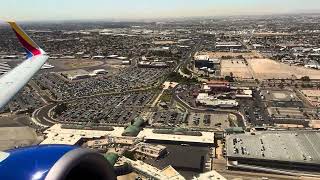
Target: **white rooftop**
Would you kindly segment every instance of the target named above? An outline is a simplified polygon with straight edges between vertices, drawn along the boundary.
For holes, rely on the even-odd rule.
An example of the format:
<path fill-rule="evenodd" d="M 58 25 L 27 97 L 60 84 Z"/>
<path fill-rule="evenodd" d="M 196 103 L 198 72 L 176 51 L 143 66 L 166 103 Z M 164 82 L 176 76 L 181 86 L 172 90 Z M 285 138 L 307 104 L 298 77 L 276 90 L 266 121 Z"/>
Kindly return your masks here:
<path fill-rule="evenodd" d="M 200 174 L 199 177 L 192 179 L 195 180 L 226 180 L 226 178 L 225 178 L 220 174 L 217 172 L 213 170 L 205 173 Z"/>
<path fill-rule="evenodd" d="M 46 133 L 47 138 L 42 142 L 39 144 L 64 144 L 73 145 L 77 143 L 81 138 L 89 138 L 87 139 L 94 138 L 98 138 L 106 136 L 118 137 L 122 137 L 122 132 L 124 131 L 124 127 L 114 127 L 114 130 L 112 131 L 89 130 L 71 129 L 63 129 L 61 128 L 61 124 L 55 124 L 44 132 L 45 135 Z"/>
<path fill-rule="evenodd" d="M 202 136 L 181 135 L 169 134 L 159 134 L 153 133 L 153 129 L 146 128 L 138 134 L 138 138 L 142 138 L 152 140 L 157 140 L 176 141 L 184 142 L 199 143 L 214 143 L 214 133 L 212 132 L 201 132 Z"/>

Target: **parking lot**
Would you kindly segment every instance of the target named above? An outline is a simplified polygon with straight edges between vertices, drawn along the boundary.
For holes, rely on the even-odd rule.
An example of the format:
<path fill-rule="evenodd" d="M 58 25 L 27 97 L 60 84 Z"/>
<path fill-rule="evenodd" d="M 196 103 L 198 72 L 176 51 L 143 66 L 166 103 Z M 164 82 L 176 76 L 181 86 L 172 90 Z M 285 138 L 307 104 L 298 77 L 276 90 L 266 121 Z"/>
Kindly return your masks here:
<path fill-rule="evenodd" d="M 7 106 L 0 111 L 0 113 L 4 111 L 4 112 L 8 111 L 13 112 L 26 111 L 26 112 L 30 111 L 31 112 L 36 109 L 44 105 L 44 103 L 40 96 L 34 91 L 29 87 L 31 86 L 27 86 L 20 92 L 19 92 L 17 96 L 12 100 L 10 102 Z"/>
<path fill-rule="evenodd" d="M 239 102 L 239 110 L 245 117 L 247 124 L 250 124 L 254 126 L 259 126 L 263 125 L 272 124 L 272 122 L 269 116 L 265 105 L 262 100 L 260 95 L 259 92 L 255 91 L 253 91 L 253 98 L 252 100 L 248 99 L 240 99 Z"/>
<path fill-rule="evenodd" d="M 223 129 L 231 127 L 230 126 L 229 120 L 229 116 L 226 112 L 225 114 L 219 113 L 191 113 L 188 118 L 188 123 L 189 127 L 211 128 Z"/>
<path fill-rule="evenodd" d="M 173 110 L 170 110 L 166 111 L 160 111 L 152 113 L 151 117 L 152 125 L 153 126 L 162 126 L 160 127 L 166 126 L 170 127 L 170 126 L 174 127 L 181 124 L 186 123 L 185 116 L 186 118 L 186 114 L 184 113 L 178 112 Z"/>
<path fill-rule="evenodd" d="M 66 123 L 88 123 L 111 124 L 125 124 L 133 120 L 137 116 L 141 113 L 142 109 L 146 104 L 150 102 L 154 95 L 153 93 L 149 92 L 145 92 L 143 93 L 135 93 L 122 96 L 121 95 L 115 96 L 104 96 L 84 99 L 60 105 L 56 109 L 57 114 L 56 117 L 57 119 Z"/>
<path fill-rule="evenodd" d="M 150 68 L 146 68 L 130 67 L 123 70 L 118 74 L 113 76 L 105 76 L 103 75 L 98 77 L 86 79 L 74 82 L 69 82 L 62 78 L 58 75 L 54 73 L 41 74 L 35 77 L 37 83 L 44 89 L 49 89 L 51 93 L 55 96 L 57 100 L 65 100 L 69 99 L 76 98 L 110 92 L 121 92 L 133 89 L 141 88 L 150 86 L 158 82 L 158 80 L 171 70 L 168 68 L 164 69 Z"/>

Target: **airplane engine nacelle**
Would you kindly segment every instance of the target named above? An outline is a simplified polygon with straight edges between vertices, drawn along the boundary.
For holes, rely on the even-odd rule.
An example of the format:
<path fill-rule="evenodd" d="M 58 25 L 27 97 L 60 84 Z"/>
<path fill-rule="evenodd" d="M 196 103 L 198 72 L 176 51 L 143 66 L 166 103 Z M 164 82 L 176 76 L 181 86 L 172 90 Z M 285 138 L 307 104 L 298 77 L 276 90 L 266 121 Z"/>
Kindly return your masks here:
<path fill-rule="evenodd" d="M 81 180 L 79 179 L 99 180 L 116 179 L 113 168 L 102 155 L 91 150 L 81 148 L 76 146 L 58 145 L 41 145 L 39 146 L 35 146 L 11 150 L 4 152 L 0 152 L 0 179 L 7 180 Z"/>

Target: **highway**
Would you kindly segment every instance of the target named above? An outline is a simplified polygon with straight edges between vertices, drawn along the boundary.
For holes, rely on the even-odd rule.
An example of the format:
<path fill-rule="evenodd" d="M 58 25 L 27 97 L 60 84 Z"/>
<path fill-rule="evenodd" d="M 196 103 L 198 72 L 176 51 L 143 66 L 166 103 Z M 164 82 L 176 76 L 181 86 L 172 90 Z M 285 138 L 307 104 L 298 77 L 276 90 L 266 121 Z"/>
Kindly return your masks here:
<path fill-rule="evenodd" d="M 198 51 L 201 44 L 203 40 L 201 40 L 203 39 L 199 40 L 190 52 L 185 54 L 184 58 L 182 58 L 181 62 L 179 64 L 175 69 L 174 72 L 178 72 L 179 70 L 180 69 L 184 67 L 187 67 L 185 66 L 189 63 L 191 63 L 193 55 Z"/>

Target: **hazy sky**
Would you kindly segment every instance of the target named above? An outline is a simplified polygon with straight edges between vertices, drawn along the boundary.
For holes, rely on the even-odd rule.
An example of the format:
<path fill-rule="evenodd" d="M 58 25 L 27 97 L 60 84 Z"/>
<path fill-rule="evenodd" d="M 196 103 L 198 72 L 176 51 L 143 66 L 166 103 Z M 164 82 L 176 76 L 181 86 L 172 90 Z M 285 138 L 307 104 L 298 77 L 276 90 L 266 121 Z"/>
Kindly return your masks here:
<path fill-rule="evenodd" d="M 313 12 L 320 9 L 320 0 L 0 0 L 0 19 L 12 19 L 20 21 L 27 20 L 64 20 L 99 19 L 121 19 L 126 18 L 130 19 L 141 18 L 185 17 L 223 15 L 236 15 L 243 14 L 247 15 L 256 14 L 286 13 L 303 12 L 310 10 Z"/>

